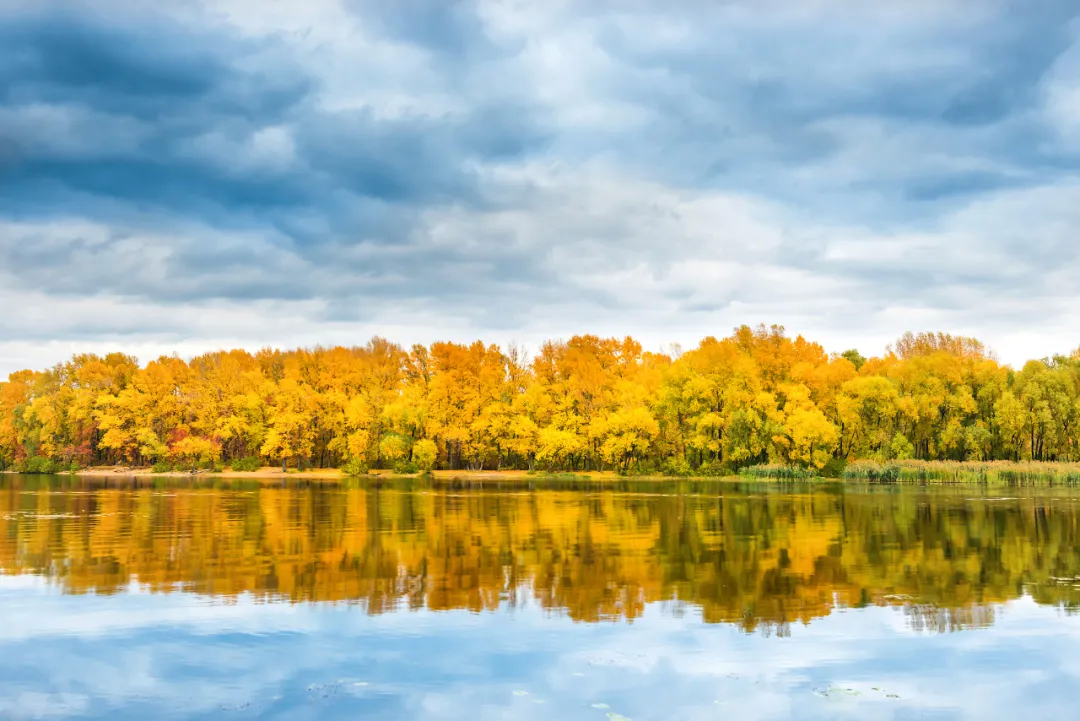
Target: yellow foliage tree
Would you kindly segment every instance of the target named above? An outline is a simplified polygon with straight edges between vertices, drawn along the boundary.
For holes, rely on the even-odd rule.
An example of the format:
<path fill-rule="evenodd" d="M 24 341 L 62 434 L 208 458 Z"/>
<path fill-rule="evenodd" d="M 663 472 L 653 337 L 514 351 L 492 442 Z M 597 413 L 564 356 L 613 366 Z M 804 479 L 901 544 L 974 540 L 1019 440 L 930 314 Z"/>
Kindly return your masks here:
<path fill-rule="evenodd" d="M 979 341 L 949 334 L 907 334 L 883 355 L 868 358 L 853 350 L 830 355 L 818 344 L 774 326 L 740 327 L 727 337 L 707 336 L 694 348 L 667 355 L 644 351 L 636 340 L 585 335 L 543 343 L 531 359 L 518 347 L 439 342 L 406 350 L 380 337 L 356 347 L 213 352 L 190 359 L 163 356 L 141 367 L 130 356 L 82 354 L 44 371 L 19 371 L 0 384 L 0 468 L 113 463 L 147 464 L 172 456 L 176 444 L 188 436 L 216 443 L 226 463 L 250 457 L 319 466 L 390 467 L 416 457 L 419 442 L 436 455 L 429 465 L 452 469 L 545 468 L 570 470 L 676 468 L 681 472 L 720 473 L 770 461 L 822 468 L 832 459 L 990 459 L 1080 460 L 1080 353 L 1031 362 L 1018 371 L 1000 364 Z"/>

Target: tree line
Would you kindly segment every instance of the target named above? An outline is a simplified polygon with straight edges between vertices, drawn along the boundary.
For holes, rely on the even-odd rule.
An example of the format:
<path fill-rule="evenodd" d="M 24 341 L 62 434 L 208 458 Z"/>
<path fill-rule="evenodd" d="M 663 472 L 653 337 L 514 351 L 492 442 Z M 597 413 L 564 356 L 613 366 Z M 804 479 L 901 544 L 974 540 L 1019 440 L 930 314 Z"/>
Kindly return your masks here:
<path fill-rule="evenodd" d="M 716 476 L 765 462 L 827 470 L 854 459 L 1027 460 L 1080 460 L 1080 354 L 1030 361 L 1018 370 L 1001 363 L 977 340 L 938 333 L 906 334 L 878 357 L 866 358 L 854 350 L 833 354 L 800 336 L 791 339 L 780 326 L 739 327 L 726 338 L 706 337 L 693 351 L 645 352 L 638 341 L 585 335 L 544 343 L 531 358 L 518 347 L 442 342 L 405 348 L 378 337 L 359 347 L 213 352 L 189 360 L 165 356 L 141 366 L 132 356 L 82 354 L 45 371 L 15 371 L 0 387 L 0 468 L 28 471 L 54 470 L 102 464 L 253 468 L 266 463 L 319 468 L 342 467 L 352 474 L 379 467 L 408 472 L 435 469 L 613 470 L 624 473 Z"/>

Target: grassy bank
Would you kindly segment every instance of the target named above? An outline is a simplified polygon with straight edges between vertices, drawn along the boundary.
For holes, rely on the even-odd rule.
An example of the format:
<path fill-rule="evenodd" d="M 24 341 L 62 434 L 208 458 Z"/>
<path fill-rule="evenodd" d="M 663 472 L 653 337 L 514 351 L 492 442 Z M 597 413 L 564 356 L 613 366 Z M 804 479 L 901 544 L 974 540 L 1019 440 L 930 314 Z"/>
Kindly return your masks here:
<path fill-rule="evenodd" d="M 1055 462 L 965 461 L 932 461 L 910 460 L 874 461 L 861 460 L 848 463 L 838 475 L 840 479 L 851 482 L 886 483 L 924 483 L 1023 486 L 1080 485 L 1080 463 Z M 803 468 L 772 465 L 763 465 L 742 469 L 741 475 L 762 479 L 785 480 L 804 480 L 824 477 L 817 472 Z"/>
<path fill-rule="evenodd" d="M 1080 463 L 1053 462 L 965 461 L 928 461 L 907 460 L 882 463 L 860 461 L 849 464 L 842 473 L 846 480 L 881 482 L 936 483 L 968 483 L 994 485 L 1023 486 L 1080 485 Z"/>

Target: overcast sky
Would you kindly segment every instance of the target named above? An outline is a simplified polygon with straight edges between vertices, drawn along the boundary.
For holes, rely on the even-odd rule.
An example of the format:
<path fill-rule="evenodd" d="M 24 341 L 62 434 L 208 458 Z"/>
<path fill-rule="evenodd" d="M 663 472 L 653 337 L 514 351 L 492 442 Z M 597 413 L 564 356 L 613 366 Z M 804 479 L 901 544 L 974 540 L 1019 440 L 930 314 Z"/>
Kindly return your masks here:
<path fill-rule="evenodd" d="M 979 336 L 1011 364 L 1080 346 L 1080 7 L 1075 0 L 1024 2 L 802 0 L 798 2 L 695 0 L 190 0 L 2 1 L 0 19 L 0 372 L 51 365 L 78 351 L 124 350 L 147 360 L 173 351 L 186 355 L 219 348 L 363 343 L 375 333 L 405 344 L 443 339 L 525 343 L 583 333 L 636 336 L 650 349 L 728 334 L 736 324 L 780 323 L 837 351 L 852 347 L 872 355 L 905 330 L 938 330 Z"/>

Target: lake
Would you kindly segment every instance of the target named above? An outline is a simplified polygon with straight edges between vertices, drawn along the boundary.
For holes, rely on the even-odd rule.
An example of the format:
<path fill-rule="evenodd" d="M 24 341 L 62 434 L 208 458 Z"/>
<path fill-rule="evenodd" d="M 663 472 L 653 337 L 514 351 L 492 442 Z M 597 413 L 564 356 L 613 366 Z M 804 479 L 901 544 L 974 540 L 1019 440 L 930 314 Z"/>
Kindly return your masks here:
<path fill-rule="evenodd" d="M 765 484 L 738 482 L 633 482 L 543 481 L 494 484 L 401 480 L 337 483 L 90 480 L 9 476 L 0 477 L 0 714 L 7 719 L 559 719 L 600 721 L 698 719 L 965 719 L 1067 718 L 1075 713 L 1080 670 L 1080 490 Z"/>

